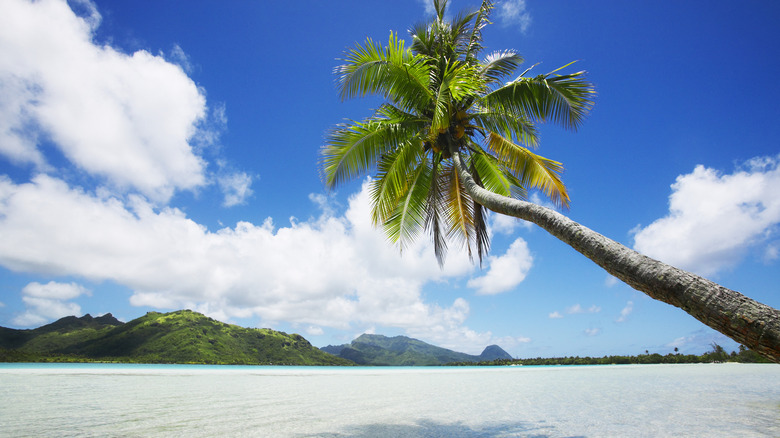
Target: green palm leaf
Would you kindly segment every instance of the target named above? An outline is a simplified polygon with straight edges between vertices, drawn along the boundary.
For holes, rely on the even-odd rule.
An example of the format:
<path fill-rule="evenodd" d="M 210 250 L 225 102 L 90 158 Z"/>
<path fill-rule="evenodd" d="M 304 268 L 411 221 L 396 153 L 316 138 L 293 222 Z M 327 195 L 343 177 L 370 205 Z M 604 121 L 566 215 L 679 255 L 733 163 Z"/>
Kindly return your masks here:
<path fill-rule="evenodd" d="M 474 226 L 475 231 L 474 233 L 475 245 L 477 248 L 478 256 L 480 266 L 484 256 L 488 253 L 490 246 L 490 237 L 487 230 L 487 222 L 485 216 L 484 207 L 473 200 L 472 207 L 473 205 Z M 484 187 L 482 180 L 473 161 L 472 160 L 471 172 L 477 185 Z"/>
<path fill-rule="evenodd" d="M 391 241 L 398 243 L 402 251 L 410 242 L 414 241 L 420 232 L 425 229 L 427 217 L 427 199 L 431 186 L 431 169 L 427 160 L 423 160 L 412 172 L 403 191 L 397 201 L 394 211 L 383 224 L 386 234 Z"/>
<path fill-rule="evenodd" d="M 382 154 L 392 151 L 418 134 L 427 124 L 426 120 L 404 112 L 389 105 L 383 105 L 374 116 L 369 118 L 363 122 L 354 122 L 339 125 L 329 133 L 327 144 L 321 149 L 321 166 L 326 186 L 331 187 L 350 180 L 359 175 L 366 173 L 375 166 Z"/>
<path fill-rule="evenodd" d="M 560 177 L 563 170 L 562 164 L 535 154 L 529 150 L 512 142 L 497 134 L 492 133 L 488 136 L 487 147 L 495 153 L 499 160 L 507 164 L 507 168 L 519 179 L 523 187 L 534 187 L 540 189 L 555 205 L 568 206 L 569 199 L 566 188 Z"/>
<path fill-rule="evenodd" d="M 451 163 L 447 163 L 443 169 L 442 176 L 444 179 L 446 189 L 445 208 L 446 214 L 447 234 L 448 238 L 454 239 L 467 248 L 470 258 L 472 255 L 470 242 L 473 238 L 474 228 L 473 202 L 467 193 L 457 173 L 457 169 Z"/>
<path fill-rule="evenodd" d="M 444 195 L 445 191 L 442 185 L 444 180 L 440 176 L 441 155 L 434 157 L 431 168 L 431 186 L 426 201 L 426 229 L 431 233 L 432 241 L 434 248 L 434 253 L 440 266 L 444 266 L 443 265 L 447 251 L 447 237 L 442 228 L 442 217 L 443 210 L 441 206 L 444 201 Z"/>
<path fill-rule="evenodd" d="M 372 214 L 372 221 L 375 225 L 384 223 L 395 211 L 398 200 L 405 196 L 409 188 L 409 175 L 414 173 L 415 169 L 421 161 L 425 162 L 424 152 L 419 140 L 412 140 L 393 151 L 384 155 L 377 166 L 377 175 L 371 184 Z"/>
<path fill-rule="evenodd" d="M 521 181 L 516 177 L 496 158 L 486 153 L 475 153 L 471 155 L 471 168 L 474 174 L 479 177 L 481 186 L 495 193 L 509 197 L 514 197 L 520 199 L 527 199 L 527 192 Z"/>
<path fill-rule="evenodd" d="M 482 129 L 483 132 L 494 132 L 508 138 L 512 138 L 518 142 L 529 146 L 536 147 L 538 143 L 538 130 L 535 124 L 529 120 L 522 114 L 513 113 L 499 108 L 493 110 L 479 109 L 470 115 L 468 119 L 470 123 Z"/>
<path fill-rule="evenodd" d="M 523 114 L 529 118 L 543 122 L 549 120 L 559 124 L 568 129 L 576 129 L 593 106 L 593 99 L 595 92 L 592 85 L 584 79 L 584 72 L 578 72 L 570 75 L 558 76 L 542 75 L 532 78 L 521 77 L 485 95 L 481 102 L 485 107 L 497 107 Z"/>
<path fill-rule="evenodd" d="M 429 88 L 430 68 L 426 63 L 426 58 L 414 55 L 411 50 L 405 49 L 405 42 L 391 33 L 388 46 L 384 48 L 370 39 L 363 45 L 351 50 L 344 65 L 338 67 L 334 70 L 339 76 L 338 84 L 342 99 L 358 97 L 374 94 L 379 94 L 407 110 L 423 106 L 432 96 Z"/>
<path fill-rule="evenodd" d="M 482 63 L 480 71 L 481 76 L 485 78 L 487 84 L 498 84 L 506 76 L 512 73 L 523 61 L 522 57 L 512 50 L 508 50 L 501 52 L 495 52 L 487 56 Z"/>

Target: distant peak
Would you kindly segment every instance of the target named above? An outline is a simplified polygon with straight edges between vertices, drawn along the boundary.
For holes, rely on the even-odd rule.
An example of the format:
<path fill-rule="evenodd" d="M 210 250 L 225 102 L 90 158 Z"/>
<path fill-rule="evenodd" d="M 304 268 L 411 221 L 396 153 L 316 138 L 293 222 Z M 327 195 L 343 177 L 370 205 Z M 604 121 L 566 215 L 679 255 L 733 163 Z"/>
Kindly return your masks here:
<path fill-rule="evenodd" d="M 119 325 L 124 324 L 116 318 L 110 313 L 107 313 L 103 315 L 95 318 L 94 319 L 95 321 L 101 323 L 101 324 L 112 325 Z"/>
<path fill-rule="evenodd" d="M 500 347 L 494 344 L 486 347 L 483 351 L 479 357 L 483 360 L 508 359 L 512 359 L 512 356 Z"/>

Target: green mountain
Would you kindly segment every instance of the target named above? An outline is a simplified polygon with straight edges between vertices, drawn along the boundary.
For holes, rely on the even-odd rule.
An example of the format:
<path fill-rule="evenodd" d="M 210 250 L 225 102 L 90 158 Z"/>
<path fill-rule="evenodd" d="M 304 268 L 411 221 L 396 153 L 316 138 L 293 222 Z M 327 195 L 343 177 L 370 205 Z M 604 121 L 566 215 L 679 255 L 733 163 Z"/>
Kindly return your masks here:
<path fill-rule="evenodd" d="M 175 312 L 167 313 L 151 312 L 127 323 L 122 323 L 109 314 L 95 319 L 88 314 L 80 318 L 72 316 L 63 318 L 51 324 L 31 330 L 18 330 L 0 327 L 0 361 L 12 362 L 25 361 L 98 361 L 148 363 L 258 364 L 311 365 L 355 365 L 348 361 L 319 350 L 298 334 L 288 334 L 268 329 L 245 328 L 220 322 L 188 309 Z"/>
<path fill-rule="evenodd" d="M 441 365 L 456 362 L 474 362 L 491 361 L 497 359 L 513 359 L 510 355 L 496 345 L 489 346 L 478 356 L 462 353 L 431 345 L 419 340 L 403 336 L 388 337 L 380 335 L 363 334 L 348 344 L 324 347 L 322 350 L 349 360 L 361 365 L 417 366 Z"/>

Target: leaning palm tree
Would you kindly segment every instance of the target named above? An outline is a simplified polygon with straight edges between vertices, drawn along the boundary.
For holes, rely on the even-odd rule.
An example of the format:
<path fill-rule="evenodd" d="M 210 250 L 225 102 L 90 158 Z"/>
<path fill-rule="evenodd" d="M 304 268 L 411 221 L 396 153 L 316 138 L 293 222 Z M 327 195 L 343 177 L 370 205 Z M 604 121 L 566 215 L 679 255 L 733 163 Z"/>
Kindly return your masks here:
<path fill-rule="evenodd" d="M 392 32 L 386 47 L 369 39 L 348 52 L 343 64 L 336 69 L 342 99 L 378 94 L 386 100 L 371 116 L 361 121 L 349 121 L 333 128 L 322 151 L 322 177 L 329 188 L 369 173 L 375 175 L 371 182 L 372 218 L 402 250 L 424 231 L 431 235 L 437 260 L 444 263 L 448 242 L 458 242 L 481 261 L 489 249 L 485 209 L 533 222 L 566 243 L 624 282 L 656 299 L 679 307 L 709 326 L 773 360 L 780 363 L 780 312 L 703 278 L 642 255 L 571 220 L 556 211 L 527 201 L 529 190 L 540 190 L 557 206 L 566 207 L 570 199 L 561 178 L 562 164 L 534 153 L 538 143 L 536 124 L 550 121 L 568 129 L 577 129 L 592 108 L 595 90 L 582 71 L 563 75 L 562 68 L 546 74 L 531 75 L 531 68 L 513 76 L 523 60 L 516 52 L 509 50 L 482 55 L 482 30 L 488 22 L 493 2 L 484 0 L 478 10 L 446 19 L 447 0 L 434 0 L 435 18 L 411 28 L 411 46 Z"/>

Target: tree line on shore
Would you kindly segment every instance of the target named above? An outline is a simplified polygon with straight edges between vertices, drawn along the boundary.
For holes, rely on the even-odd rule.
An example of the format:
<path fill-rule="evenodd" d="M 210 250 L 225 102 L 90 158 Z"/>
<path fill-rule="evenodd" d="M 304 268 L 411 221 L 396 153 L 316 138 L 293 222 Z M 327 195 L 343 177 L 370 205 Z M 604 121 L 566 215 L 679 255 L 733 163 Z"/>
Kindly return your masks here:
<path fill-rule="evenodd" d="M 728 353 L 720 345 L 713 343 L 712 350 L 701 355 L 687 354 L 680 354 L 676 347 L 674 353 L 663 355 L 646 351 L 642 354 L 634 356 L 627 356 L 617 355 L 598 357 L 583 357 L 575 356 L 567 357 L 512 359 L 499 359 L 477 363 L 469 362 L 460 362 L 447 364 L 451 366 L 500 366 L 523 365 L 599 365 L 622 364 L 674 364 L 697 363 L 722 363 L 726 362 L 743 363 L 773 363 L 747 347 L 740 345 L 739 350 Z"/>

